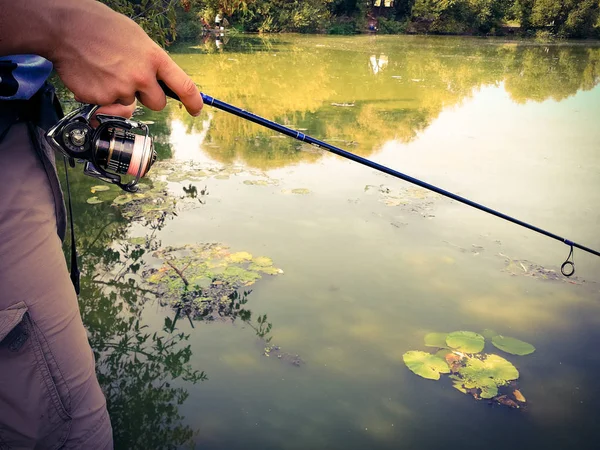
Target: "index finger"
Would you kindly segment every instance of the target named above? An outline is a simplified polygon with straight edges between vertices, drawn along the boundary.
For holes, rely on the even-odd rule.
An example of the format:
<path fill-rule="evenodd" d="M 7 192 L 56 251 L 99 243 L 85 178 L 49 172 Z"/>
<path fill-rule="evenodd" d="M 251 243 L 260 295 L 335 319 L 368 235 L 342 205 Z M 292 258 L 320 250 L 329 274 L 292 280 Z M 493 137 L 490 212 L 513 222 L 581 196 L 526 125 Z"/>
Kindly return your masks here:
<path fill-rule="evenodd" d="M 163 64 L 158 67 L 157 78 L 162 81 L 177 94 L 180 100 L 184 105 L 189 113 L 194 116 L 198 116 L 203 106 L 202 98 L 199 90 L 191 79 L 167 54 L 166 57 Z"/>

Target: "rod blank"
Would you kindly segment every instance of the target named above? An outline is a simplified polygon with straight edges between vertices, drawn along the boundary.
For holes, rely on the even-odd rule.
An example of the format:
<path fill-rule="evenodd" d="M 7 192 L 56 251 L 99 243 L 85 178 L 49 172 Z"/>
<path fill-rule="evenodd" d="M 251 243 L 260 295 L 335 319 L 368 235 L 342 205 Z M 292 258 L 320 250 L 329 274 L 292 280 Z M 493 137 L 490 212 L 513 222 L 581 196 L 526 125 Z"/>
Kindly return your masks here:
<path fill-rule="evenodd" d="M 308 143 L 350 160 L 424 188 L 510 222 L 564 243 L 572 248 L 577 248 L 594 255 L 600 256 L 600 252 L 572 241 L 568 239 L 505 214 L 448 191 L 375 162 L 314 138 L 298 131 L 291 129 L 219 100 L 201 92 L 204 103 L 288 136 L 297 140 Z M 167 95 L 173 99 L 180 100 L 176 94 L 161 81 L 159 83 Z"/>

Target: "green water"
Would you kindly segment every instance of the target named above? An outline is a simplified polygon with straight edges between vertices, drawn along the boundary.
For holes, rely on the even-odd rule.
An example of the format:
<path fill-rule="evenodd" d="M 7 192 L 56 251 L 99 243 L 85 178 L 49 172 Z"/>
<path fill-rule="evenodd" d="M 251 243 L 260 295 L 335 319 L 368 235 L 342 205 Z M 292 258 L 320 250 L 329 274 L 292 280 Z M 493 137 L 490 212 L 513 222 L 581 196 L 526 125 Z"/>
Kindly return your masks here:
<path fill-rule="evenodd" d="M 173 102 L 161 113 L 144 112 L 160 152 L 155 181 L 165 160 L 179 174 L 192 167 L 214 170 L 202 179 L 168 182 L 169 195 L 178 200 L 176 212 L 155 220 L 127 219 L 109 202 L 87 205 L 94 181 L 75 173 L 74 200 L 83 271 L 81 308 L 99 364 L 100 380 L 108 395 L 117 448 L 288 449 L 470 449 L 597 449 L 600 357 L 596 345 L 600 338 L 600 259 L 576 250 L 577 278 L 570 282 L 541 279 L 530 264 L 557 271 L 569 251 L 565 245 L 319 150 L 206 106 L 200 118 L 191 119 Z M 600 45 L 593 43 L 538 44 L 533 42 L 427 37 L 307 37 L 231 38 L 218 48 L 213 39 L 171 48 L 171 55 L 206 93 L 594 248 L 599 248 L 600 198 Z M 252 286 L 244 308 L 252 313 L 250 320 L 202 322 L 178 318 L 174 332 L 162 326 L 174 317 L 174 309 L 162 306 L 144 282 L 154 249 L 215 242 L 232 249 L 270 257 L 283 274 L 264 277 Z M 425 350 L 422 337 L 430 331 L 481 330 L 488 328 L 530 342 L 538 349 L 531 356 L 507 356 L 520 371 L 519 388 L 527 399 L 526 409 L 514 410 L 478 401 L 453 389 L 449 380 L 435 382 L 418 377 L 406 368 L 401 357 L 408 350 Z M 265 314 L 272 327 L 269 335 L 282 352 L 302 358 L 301 366 L 264 354 L 265 341 L 256 334 L 257 318 Z M 130 237 L 147 237 L 145 247 L 126 243 Z M 204 374 L 189 380 L 185 364 Z M 189 195 L 191 185 L 209 194 Z M 525 262 L 509 266 L 507 257 Z"/>

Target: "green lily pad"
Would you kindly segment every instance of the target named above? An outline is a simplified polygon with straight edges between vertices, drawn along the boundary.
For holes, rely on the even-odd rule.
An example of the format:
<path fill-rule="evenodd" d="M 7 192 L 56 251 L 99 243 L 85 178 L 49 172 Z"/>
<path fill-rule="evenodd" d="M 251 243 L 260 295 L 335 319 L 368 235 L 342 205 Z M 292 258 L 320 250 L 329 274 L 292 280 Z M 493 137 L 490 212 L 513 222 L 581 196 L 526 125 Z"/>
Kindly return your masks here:
<path fill-rule="evenodd" d="M 493 330 L 489 329 L 484 329 L 481 334 L 484 338 L 490 340 L 499 334 Z"/>
<path fill-rule="evenodd" d="M 438 333 L 434 332 L 432 333 L 428 333 L 424 338 L 425 346 L 432 347 L 443 348 L 447 348 L 446 339 L 448 335 L 447 333 Z"/>
<path fill-rule="evenodd" d="M 452 353 L 452 351 L 450 349 L 446 348 L 442 348 L 435 353 L 435 355 L 441 358 L 445 359 L 448 354 Z"/>
<path fill-rule="evenodd" d="M 247 185 L 268 186 L 269 184 L 270 183 L 266 180 L 244 180 L 243 183 Z"/>
<path fill-rule="evenodd" d="M 291 190 L 291 192 L 294 194 L 302 195 L 306 195 L 310 193 L 310 190 L 306 188 L 296 188 Z"/>
<path fill-rule="evenodd" d="M 265 266 L 267 267 L 260 266 L 256 264 L 252 264 L 248 267 L 250 271 L 251 270 L 259 272 L 270 275 L 275 275 L 284 273 L 283 272 L 283 270 L 272 266 Z"/>
<path fill-rule="evenodd" d="M 258 256 L 253 259 L 253 263 L 261 267 L 268 267 L 273 265 L 273 261 L 269 258 L 264 256 Z"/>
<path fill-rule="evenodd" d="M 237 263 L 245 261 L 249 261 L 252 259 L 252 255 L 250 253 L 243 251 L 239 252 L 233 253 L 226 258 L 227 260 L 232 262 Z"/>
<path fill-rule="evenodd" d="M 86 202 L 89 204 L 97 204 L 102 203 L 104 202 L 97 197 L 96 196 L 88 198 Z"/>
<path fill-rule="evenodd" d="M 467 358 L 464 366 L 459 369 L 458 376 L 453 378 L 456 381 L 460 379 L 465 389 L 480 389 L 480 398 L 491 398 L 497 395 L 499 386 L 503 386 L 507 384 L 511 381 L 519 378 L 519 372 L 509 361 L 497 355 L 490 354 L 484 355 L 483 359 L 473 357 Z"/>
<path fill-rule="evenodd" d="M 453 382 L 452 386 L 461 392 L 465 394 L 467 394 L 467 391 L 463 385 L 461 381 L 453 381 Z"/>
<path fill-rule="evenodd" d="M 432 354 L 420 351 L 409 351 L 404 354 L 403 357 L 404 362 L 409 369 L 416 374 L 426 379 L 439 380 L 441 373 L 449 373 L 450 371 L 447 363 L 441 358 Z"/>
<path fill-rule="evenodd" d="M 90 189 L 92 193 L 107 191 L 111 188 L 107 185 L 95 185 L 97 186 L 92 186 Z"/>
<path fill-rule="evenodd" d="M 123 194 L 116 197 L 113 201 L 113 205 L 124 205 L 133 201 L 145 198 L 145 194 L 139 193 L 132 194 L 128 193 L 130 194 Z"/>
<path fill-rule="evenodd" d="M 530 354 L 535 351 L 535 347 L 529 343 L 510 337 L 506 337 L 501 335 L 497 335 L 492 338 L 492 344 L 499 349 L 510 354 L 522 356 Z"/>
<path fill-rule="evenodd" d="M 146 238 L 144 237 L 131 237 L 133 238 L 129 238 L 128 240 L 131 244 L 136 245 L 144 246 L 146 243 Z"/>
<path fill-rule="evenodd" d="M 485 345 L 484 337 L 480 334 L 468 331 L 456 331 L 447 335 L 446 344 L 453 349 L 465 353 L 477 353 L 482 351 Z"/>

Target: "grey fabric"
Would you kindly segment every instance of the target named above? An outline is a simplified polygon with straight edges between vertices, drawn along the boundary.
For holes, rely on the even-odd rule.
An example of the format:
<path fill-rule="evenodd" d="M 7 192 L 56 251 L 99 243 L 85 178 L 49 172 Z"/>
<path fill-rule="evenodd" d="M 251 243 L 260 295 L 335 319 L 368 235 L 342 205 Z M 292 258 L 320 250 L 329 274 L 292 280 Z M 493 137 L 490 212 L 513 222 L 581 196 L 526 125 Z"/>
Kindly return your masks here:
<path fill-rule="evenodd" d="M 2 338 L 0 344 L 0 449 L 113 449 L 111 424 L 106 410 L 106 402 L 95 375 L 94 359 L 80 315 L 76 296 L 70 280 L 57 229 L 57 220 L 64 220 L 62 197 L 53 190 L 53 183 L 58 181 L 52 166 L 37 153 L 32 141 L 42 136 L 41 129 L 34 129 L 33 137 L 26 124 L 18 123 L 10 128 L 0 143 L 0 329 Z"/>

